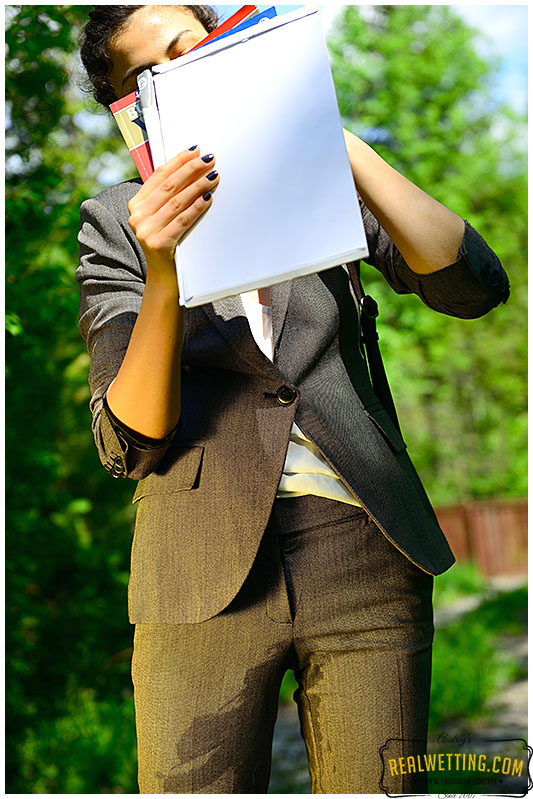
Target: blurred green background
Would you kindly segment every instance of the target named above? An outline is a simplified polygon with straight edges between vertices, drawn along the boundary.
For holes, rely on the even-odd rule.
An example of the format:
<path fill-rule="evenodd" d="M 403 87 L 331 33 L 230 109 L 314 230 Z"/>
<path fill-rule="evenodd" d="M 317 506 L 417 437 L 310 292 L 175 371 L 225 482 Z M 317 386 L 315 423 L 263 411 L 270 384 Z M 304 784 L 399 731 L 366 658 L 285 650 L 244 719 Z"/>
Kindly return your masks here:
<path fill-rule="evenodd" d="M 111 119 L 78 90 L 77 39 L 89 6 L 6 6 L 7 71 L 6 146 L 6 335 L 7 391 L 6 414 L 7 476 L 6 507 L 6 790 L 11 793 L 137 793 L 134 717 L 129 667 L 133 629 L 127 618 L 126 590 L 133 519 L 131 480 L 112 480 L 99 463 L 90 431 L 88 357 L 77 331 L 77 238 L 79 203 L 107 185 L 137 174 Z M 364 265 L 363 282 L 380 303 L 379 327 L 382 350 L 409 448 L 434 504 L 526 495 L 526 293 L 527 234 L 526 117 L 491 94 L 495 63 L 474 49 L 474 31 L 448 6 L 376 6 L 371 14 L 356 6 L 346 6 L 330 32 L 330 54 L 343 122 L 409 178 L 471 222 L 498 253 L 511 279 L 511 300 L 480 320 L 458 320 L 429 311 L 416 297 L 397 297 L 372 268 Z M 432 723 L 476 717 L 494 692 L 518 674 L 517 664 L 499 656 L 497 636 L 522 631 L 525 591 L 506 595 L 504 606 L 442 631 L 435 644 Z M 469 567 L 456 567 L 436 581 L 436 606 L 450 597 L 484 590 L 483 578 Z M 283 685 L 283 697 L 291 696 L 291 673 Z"/>

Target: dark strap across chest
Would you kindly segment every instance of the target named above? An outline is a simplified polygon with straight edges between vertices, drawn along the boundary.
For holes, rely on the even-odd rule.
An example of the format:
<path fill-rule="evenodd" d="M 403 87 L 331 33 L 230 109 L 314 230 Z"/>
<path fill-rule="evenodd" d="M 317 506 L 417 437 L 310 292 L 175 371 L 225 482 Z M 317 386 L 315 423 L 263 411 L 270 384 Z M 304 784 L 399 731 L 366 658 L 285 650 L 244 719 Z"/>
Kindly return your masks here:
<path fill-rule="evenodd" d="M 379 338 L 376 325 L 376 319 L 379 314 L 377 302 L 369 295 L 364 293 L 360 277 L 360 261 L 354 261 L 346 264 L 355 296 L 359 305 L 359 311 L 363 344 L 365 348 L 370 377 L 374 391 L 400 433 L 400 426 L 393 399 L 386 375 L 378 343 Z"/>

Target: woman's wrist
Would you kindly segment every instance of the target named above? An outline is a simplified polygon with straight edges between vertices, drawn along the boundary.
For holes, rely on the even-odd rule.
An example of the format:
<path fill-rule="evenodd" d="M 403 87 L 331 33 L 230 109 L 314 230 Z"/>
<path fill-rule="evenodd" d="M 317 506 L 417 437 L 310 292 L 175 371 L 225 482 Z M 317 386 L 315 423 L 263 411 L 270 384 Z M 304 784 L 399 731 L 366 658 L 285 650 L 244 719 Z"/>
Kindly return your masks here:
<path fill-rule="evenodd" d="M 166 297 L 178 301 L 179 297 L 179 293 L 176 270 L 173 260 L 171 263 L 154 265 L 154 262 L 147 259 L 147 275 L 146 284 L 147 288 L 155 290 L 161 297 Z"/>

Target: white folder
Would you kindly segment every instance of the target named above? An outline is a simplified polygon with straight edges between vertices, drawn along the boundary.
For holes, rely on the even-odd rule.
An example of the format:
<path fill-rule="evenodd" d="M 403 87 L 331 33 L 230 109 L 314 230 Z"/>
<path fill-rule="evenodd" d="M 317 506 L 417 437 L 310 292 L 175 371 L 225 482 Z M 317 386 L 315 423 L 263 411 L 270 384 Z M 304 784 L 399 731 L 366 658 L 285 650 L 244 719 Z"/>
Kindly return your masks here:
<path fill-rule="evenodd" d="M 153 67 L 140 75 L 141 97 L 151 97 L 151 109 L 145 117 L 156 166 L 197 143 L 203 154 L 214 153 L 221 181 L 213 193 L 212 205 L 179 242 L 175 253 L 181 305 L 189 307 L 282 282 L 369 255 L 357 195 L 345 145 L 326 44 L 317 8 L 307 8 L 265 21 L 249 29 L 223 38 L 166 64 Z M 143 79 L 151 82 L 148 93 Z"/>

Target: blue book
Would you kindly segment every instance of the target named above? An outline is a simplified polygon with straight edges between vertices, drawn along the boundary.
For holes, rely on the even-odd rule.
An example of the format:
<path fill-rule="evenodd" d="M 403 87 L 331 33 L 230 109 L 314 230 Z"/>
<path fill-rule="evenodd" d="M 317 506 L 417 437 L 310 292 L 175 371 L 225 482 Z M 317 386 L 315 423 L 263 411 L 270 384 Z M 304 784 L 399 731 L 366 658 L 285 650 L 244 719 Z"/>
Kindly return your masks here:
<path fill-rule="evenodd" d="M 198 50 L 207 45 L 220 40 L 225 37 L 232 35 L 237 32 L 244 30 L 249 27 L 253 26 L 265 19 L 269 19 L 277 16 L 276 6 L 273 6 L 264 11 L 259 12 L 233 28 L 212 39 L 207 43 L 196 48 Z"/>

